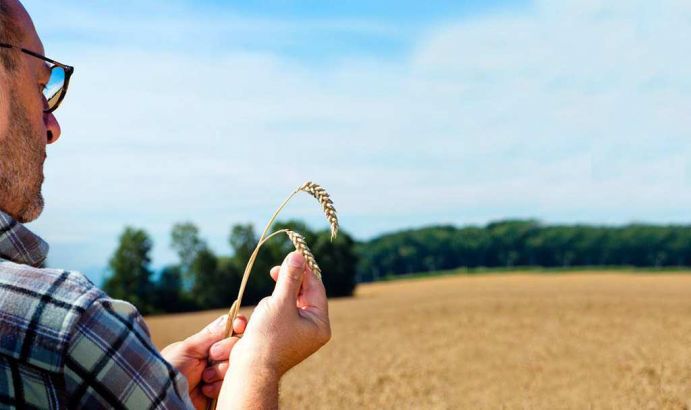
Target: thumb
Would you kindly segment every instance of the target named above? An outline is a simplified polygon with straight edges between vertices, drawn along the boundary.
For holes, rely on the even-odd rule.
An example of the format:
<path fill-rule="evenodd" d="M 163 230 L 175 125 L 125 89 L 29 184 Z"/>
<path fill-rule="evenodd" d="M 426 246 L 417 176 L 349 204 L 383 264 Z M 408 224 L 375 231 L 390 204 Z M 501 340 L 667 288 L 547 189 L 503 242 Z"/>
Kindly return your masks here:
<path fill-rule="evenodd" d="M 208 354 L 209 348 L 216 342 L 224 338 L 225 328 L 227 319 L 227 315 L 223 315 L 197 333 L 184 340 L 184 342 L 187 351 L 197 357 L 206 357 Z"/>
<path fill-rule="evenodd" d="M 296 301 L 302 283 L 303 275 L 305 268 L 305 260 L 302 254 L 296 251 L 289 254 L 285 259 L 279 271 L 276 286 L 272 295 L 279 298 Z"/>

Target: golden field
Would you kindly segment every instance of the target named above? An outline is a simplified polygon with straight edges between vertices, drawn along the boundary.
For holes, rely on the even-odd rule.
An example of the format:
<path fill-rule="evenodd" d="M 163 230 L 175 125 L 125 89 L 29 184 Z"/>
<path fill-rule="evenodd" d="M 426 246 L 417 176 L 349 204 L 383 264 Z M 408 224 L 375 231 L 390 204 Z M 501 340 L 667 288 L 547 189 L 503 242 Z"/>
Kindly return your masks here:
<path fill-rule="evenodd" d="M 691 274 L 632 274 L 589 271 L 564 274 L 486 274 L 474 276 L 452 276 L 360 285 L 354 298 L 330 301 L 333 339 L 324 349 L 288 373 L 281 384 L 281 403 L 284 408 L 321 409 L 383 408 L 387 409 L 504 408 L 578 409 L 691 408 Z M 155 343 L 160 347 L 196 331 L 224 311 L 147 318 Z"/>

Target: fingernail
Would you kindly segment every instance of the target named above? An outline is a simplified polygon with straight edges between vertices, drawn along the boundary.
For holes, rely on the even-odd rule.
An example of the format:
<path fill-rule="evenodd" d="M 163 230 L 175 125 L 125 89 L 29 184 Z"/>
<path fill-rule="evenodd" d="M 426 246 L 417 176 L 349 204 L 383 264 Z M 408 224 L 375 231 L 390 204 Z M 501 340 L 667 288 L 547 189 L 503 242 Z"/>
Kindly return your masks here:
<path fill-rule="evenodd" d="M 291 252 L 293 253 L 289 254 L 289 258 L 288 262 L 289 266 L 299 268 L 304 267 L 305 261 L 303 256 L 298 252 Z"/>

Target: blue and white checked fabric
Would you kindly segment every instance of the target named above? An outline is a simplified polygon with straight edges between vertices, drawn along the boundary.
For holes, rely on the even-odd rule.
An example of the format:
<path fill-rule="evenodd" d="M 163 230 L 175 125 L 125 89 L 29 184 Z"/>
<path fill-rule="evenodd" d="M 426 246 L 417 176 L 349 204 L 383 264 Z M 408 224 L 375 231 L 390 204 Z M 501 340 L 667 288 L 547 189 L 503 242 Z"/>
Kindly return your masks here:
<path fill-rule="evenodd" d="M 48 247 L 46 243 L 0 210 L 0 409 L 60 409 L 64 408 L 171 409 L 192 408 L 186 379 L 164 360 L 153 345 L 147 328 L 141 316 L 131 304 L 110 298 L 79 273 L 39 267 L 46 258 Z"/>

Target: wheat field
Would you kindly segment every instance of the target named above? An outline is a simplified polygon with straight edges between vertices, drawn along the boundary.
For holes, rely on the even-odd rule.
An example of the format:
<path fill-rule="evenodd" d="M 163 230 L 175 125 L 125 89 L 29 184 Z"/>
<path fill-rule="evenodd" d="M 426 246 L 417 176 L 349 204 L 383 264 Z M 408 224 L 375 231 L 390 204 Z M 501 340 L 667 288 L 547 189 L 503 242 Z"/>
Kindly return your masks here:
<path fill-rule="evenodd" d="M 360 285 L 355 298 L 331 300 L 330 307 L 334 338 L 326 347 L 287 374 L 281 384 L 281 405 L 288 409 L 391 409 L 395 408 L 436 409 L 466 408 L 549 409 L 573 408 L 612 409 L 649 408 L 691 409 L 691 274 L 633 274 L 589 271 L 564 274 L 493 274 L 442 277 Z M 225 311 L 217 311 L 146 318 L 156 345 L 161 347 L 193 332 Z"/>

